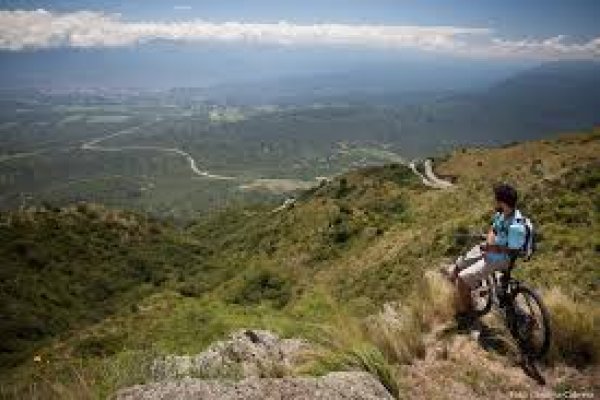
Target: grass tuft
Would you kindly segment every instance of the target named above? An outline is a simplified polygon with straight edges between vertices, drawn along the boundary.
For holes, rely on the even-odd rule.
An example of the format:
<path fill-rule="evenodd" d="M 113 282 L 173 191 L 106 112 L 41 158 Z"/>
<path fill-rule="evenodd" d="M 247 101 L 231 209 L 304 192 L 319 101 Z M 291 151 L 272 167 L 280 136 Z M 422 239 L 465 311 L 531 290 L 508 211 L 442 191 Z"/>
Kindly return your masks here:
<path fill-rule="evenodd" d="M 578 367 L 600 363 L 600 309 L 589 302 L 576 301 L 573 297 L 566 294 L 556 287 L 543 294 L 544 301 L 548 308 L 551 320 L 552 338 L 551 346 L 548 358 L 550 362 L 561 362 Z"/>
<path fill-rule="evenodd" d="M 406 299 L 405 303 L 386 303 L 381 311 L 362 320 L 339 313 L 334 323 L 326 329 L 321 341 L 323 350 L 315 355 L 316 363 L 311 366 L 311 373 L 322 374 L 333 370 L 346 369 L 359 369 L 373 374 L 397 398 L 400 394 L 399 364 L 411 364 L 415 358 L 422 358 L 425 354 L 424 334 L 436 323 L 447 321 L 454 312 L 452 287 L 437 272 L 427 272 L 421 283 Z"/>

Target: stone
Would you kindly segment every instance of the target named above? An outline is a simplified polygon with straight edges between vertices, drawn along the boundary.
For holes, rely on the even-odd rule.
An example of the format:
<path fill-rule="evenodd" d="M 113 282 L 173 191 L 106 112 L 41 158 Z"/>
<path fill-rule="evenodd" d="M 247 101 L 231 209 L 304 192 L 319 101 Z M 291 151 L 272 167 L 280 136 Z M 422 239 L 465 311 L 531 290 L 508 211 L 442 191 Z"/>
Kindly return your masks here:
<path fill-rule="evenodd" d="M 269 378 L 261 378 L 251 377 L 240 381 L 226 380 L 205 380 L 188 378 L 177 381 L 158 382 L 146 385 L 139 385 L 119 391 L 116 395 L 116 400 L 150 400 L 167 399 L 190 400 L 194 399 L 211 400 L 282 400 L 286 399 L 307 400 L 332 400 L 336 399 L 355 400 L 390 400 L 394 398 L 375 377 L 365 372 L 333 372 L 321 377 Z"/>

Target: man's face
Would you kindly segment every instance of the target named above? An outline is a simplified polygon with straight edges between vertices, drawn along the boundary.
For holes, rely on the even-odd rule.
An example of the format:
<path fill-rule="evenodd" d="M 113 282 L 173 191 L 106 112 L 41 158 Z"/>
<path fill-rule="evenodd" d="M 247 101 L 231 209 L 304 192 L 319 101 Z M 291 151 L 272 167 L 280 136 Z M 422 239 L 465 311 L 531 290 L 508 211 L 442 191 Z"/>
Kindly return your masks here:
<path fill-rule="evenodd" d="M 496 200 L 496 205 L 495 210 L 498 212 L 504 212 L 506 206 L 503 202 Z"/>

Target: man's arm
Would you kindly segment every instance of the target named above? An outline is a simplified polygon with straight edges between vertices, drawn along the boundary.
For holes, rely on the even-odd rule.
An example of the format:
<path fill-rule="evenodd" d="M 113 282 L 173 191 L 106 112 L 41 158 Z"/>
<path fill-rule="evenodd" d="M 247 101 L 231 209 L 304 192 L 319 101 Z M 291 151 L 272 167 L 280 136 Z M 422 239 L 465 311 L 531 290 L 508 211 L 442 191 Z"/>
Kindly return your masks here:
<path fill-rule="evenodd" d="M 507 246 L 494 245 L 486 244 L 484 249 L 482 249 L 486 252 L 497 253 L 509 254 L 510 255 L 516 252 L 516 250 L 508 248 Z"/>
<path fill-rule="evenodd" d="M 504 254 L 513 255 L 516 251 L 507 247 L 508 246 L 502 246 L 494 244 L 495 242 L 495 234 L 493 228 L 490 228 L 486 238 L 486 242 L 482 249 L 485 252 L 496 253 L 500 253 Z"/>
<path fill-rule="evenodd" d="M 486 247 L 489 246 L 493 246 L 495 242 L 495 233 L 493 228 L 491 227 L 490 226 L 486 239 Z"/>

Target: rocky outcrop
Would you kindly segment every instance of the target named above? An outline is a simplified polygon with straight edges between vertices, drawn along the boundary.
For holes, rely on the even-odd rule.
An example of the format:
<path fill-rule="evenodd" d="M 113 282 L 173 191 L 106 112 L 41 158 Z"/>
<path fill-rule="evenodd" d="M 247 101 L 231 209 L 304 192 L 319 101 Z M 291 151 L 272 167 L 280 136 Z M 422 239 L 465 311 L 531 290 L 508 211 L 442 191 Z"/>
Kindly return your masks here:
<path fill-rule="evenodd" d="M 311 349 L 309 343 L 301 339 L 282 339 L 272 332 L 261 330 L 241 330 L 231 334 L 227 340 L 216 342 L 210 345 L 206 350 L 199 354 L 181 356 L 171 355 L 155 360 L 152 367 L 153 379 L 158 380 L 165 380 L 186 377 L 217 378 L 227 377 L 237 379 L 249 377 L 278 377 L 287 375 L 304 353 Z"/>
<path fill-rule="evenodd" d="M 313 349 L 307 341 L 300 339 L 282 339 L 270 331 L 258 330 L 241 330 L 233 333 L 225 340 L 214 343 L 201 353 L 193 356 L 166 356 L 155 360 L 152 367 L 154 382 L 121 390 L 114 396 L 119 400 L 191 399 L 220 400 L 304 399 L 308 400 L 351 399 L 394 399 L 384 386 L 372 375 L 360 371 L 333 372 L 321 377 L 293 377 L 294 367 L 302 361 L 302 356 Z"/>
<path fill-rule="evenodd" d="M 393 398 L 380 382 L 371 375 L 364 372 L 334 372 L 321 377 L 269 378 L 248 378 L 240 381 L 226 380 L 205 380 L 188 378 L 177 381 L 170 381 L 132 387 L 121 391 L 116 396 L 116 400 L 152 400 L 159 399 L 198 400 L 264 400 L 268 399 L 327 400 L 341 399 L 352 400 L 392 400 Z"/>

